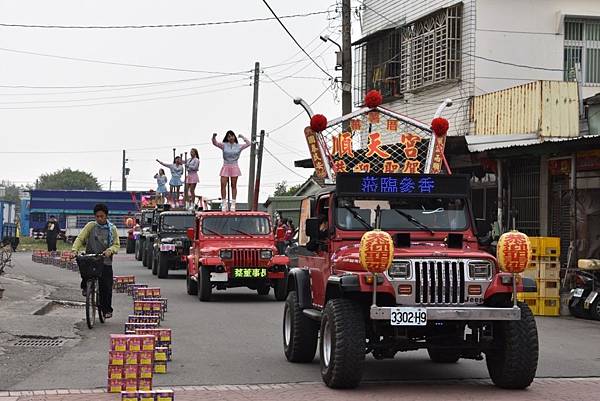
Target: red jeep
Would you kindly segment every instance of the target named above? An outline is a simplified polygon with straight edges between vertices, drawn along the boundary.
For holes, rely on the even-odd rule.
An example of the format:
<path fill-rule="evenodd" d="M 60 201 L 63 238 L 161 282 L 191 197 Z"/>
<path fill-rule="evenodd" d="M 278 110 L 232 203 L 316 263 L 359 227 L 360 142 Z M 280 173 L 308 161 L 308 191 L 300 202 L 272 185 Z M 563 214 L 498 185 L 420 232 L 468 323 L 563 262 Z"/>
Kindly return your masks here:
<path fill-rule="evenodd" d="M 188 235 L 193 239 L 187 271 L 187 292 L 191 295 L 197 295 L 201 301 L 210 301 L 213 288 L 220 290 L 237 287 L 247 287 L 257 291 L 259 295 L 267 295 L 273 286 L 277 301 L 285 301 L 288 266 L 289 260 L 286 256 L 278 255 L 276 251 L 269 213 L 252 211 L 218 212 L 206 211 L 197 213 L 195 228 L 189 230 Z"/>
<path fill-rule="evenodd" d="M 353 174 L 339 173 L 334 186 L 327 187 L 317 195 L 310 212 L 312 216 L 301 223 L 301 238 L 307 236 L 311 239 L 289 256 L 293 265 L 288 276 L 288 294 L 284 308 L 283 331 L 284 353 L 290 362 L 312 362 L 319 344 L 322 380 L 331 388 L 349 388 L 357 386 L 361 381 L 365 356 L 371 354 L 376 359 L 393 359 L 398 352 L 427 349 L 430 359 L 438 363 L 456 363 L 460 358 L 481 360 L 485 357 L 490 378 L 498 387 L 521 389 L 529 386 L 535 375 L 538 359 L 538 340 L 535 320 L 527 304 L 516 301 L 516 290 L 535 291 L 535 285 L 527 281 L 513 283 L 513 275 L 499 272 L 496 258 L 481 250 L 469 202 L 469 177 L 455 175 Z M 362 235 L 376 227 L 376 220 L 381 228 L 391 234 L 395 247 L 393 263 L 384 274 L 374 275 L 364 270 L 359 261 L 359 246 Z"/>

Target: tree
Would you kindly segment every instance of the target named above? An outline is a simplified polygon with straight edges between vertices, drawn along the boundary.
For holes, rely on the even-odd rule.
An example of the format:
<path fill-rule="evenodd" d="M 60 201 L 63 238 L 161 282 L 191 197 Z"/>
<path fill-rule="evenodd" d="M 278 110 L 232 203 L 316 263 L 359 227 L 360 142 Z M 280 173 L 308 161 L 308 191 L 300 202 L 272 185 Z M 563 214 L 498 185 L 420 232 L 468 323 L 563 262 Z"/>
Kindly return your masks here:
<path fill-rule="evenodd" d="M 274 196 L 293 196 L 301 186 L 302 184 L 295 185 L 288 188 L 287 184 L 288 183 L 284 180 L 276 184 L 276 185 L 274 193 Z"/>
<path fill-rule="evenodd" d="M 19 205 L 20 199 L 19 193 L 20 189 L 24 189 L 26 188 L 21 188 L 14 184 L 9 181 L 1 180 L 0 183 L 0 187 L 4 187 L 4 196 L 1 197 L 2 200 L 13 202 Z"/>
<path fill-rule="evenodd" d="M 57 172 L 46 174 L 42 174 L 39 178 L 37 189 L 47 189 L 70 190 L 100 190 L 101 187 L 97 179 L 91 174 L 83 171 L 66 168 L 66 169 L 55 171 Z"/>

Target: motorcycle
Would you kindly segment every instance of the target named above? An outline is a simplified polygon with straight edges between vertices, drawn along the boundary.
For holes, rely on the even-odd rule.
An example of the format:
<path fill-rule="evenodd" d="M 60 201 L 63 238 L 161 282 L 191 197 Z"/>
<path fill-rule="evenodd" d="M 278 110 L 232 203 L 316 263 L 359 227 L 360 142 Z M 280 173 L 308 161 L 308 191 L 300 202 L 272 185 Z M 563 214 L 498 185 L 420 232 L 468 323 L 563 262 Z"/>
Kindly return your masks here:
<path fill-rule="evenodd" d="M 579 270 L 575 272 L 575 281 L 576 287 L 570 291 L 570 297 L 568 303 L 570 314 L 576 317 L 589 319 L 600 320 L 600 270 Z"/>

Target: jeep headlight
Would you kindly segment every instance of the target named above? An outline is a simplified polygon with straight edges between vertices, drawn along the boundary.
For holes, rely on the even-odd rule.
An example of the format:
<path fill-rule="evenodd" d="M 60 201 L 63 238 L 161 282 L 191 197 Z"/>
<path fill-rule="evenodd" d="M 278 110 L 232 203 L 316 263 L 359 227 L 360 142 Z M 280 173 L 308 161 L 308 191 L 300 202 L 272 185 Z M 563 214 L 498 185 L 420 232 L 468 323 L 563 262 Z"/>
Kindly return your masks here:
<path fill-rule="evenodd" d="M 474 262 L 469 262 L 469 277 L 474 280 L 490 280 L 492 273 L 492 266 L 490 262 L 484 261 L 478 261 Z"/>
<path fill-rule="evenodd" d="M 407 279 L 411 277 L 411 267 L 409 261 L 393 261 L 392 264 L 388 270 L 389 277 L 396 278 Z"/>
<path fill-rule="evenodd" d="M 177 240 L 176 242 L 175 240 L 175 245 L 179 247 L 183 246 L 183 242 L 181 240 Z"/>
<path fill-rule="evenodd" d="M 270 250 L 261 250 L 260 253 L 260 258 L 263 259 L 271 259 L 273 255 L 273 252 Z"/>
<path fill-rule="evenodd" d="M 173 238 L 163 238 L 162 240 L 161 238 L 161 243 L 171 243 L 173 242 Z"/>
<path fill-rule="evenodd" d="M 219 253 L 220 258 L 223 259 L 232 259 L 232 250 L 221 250 Z"/>

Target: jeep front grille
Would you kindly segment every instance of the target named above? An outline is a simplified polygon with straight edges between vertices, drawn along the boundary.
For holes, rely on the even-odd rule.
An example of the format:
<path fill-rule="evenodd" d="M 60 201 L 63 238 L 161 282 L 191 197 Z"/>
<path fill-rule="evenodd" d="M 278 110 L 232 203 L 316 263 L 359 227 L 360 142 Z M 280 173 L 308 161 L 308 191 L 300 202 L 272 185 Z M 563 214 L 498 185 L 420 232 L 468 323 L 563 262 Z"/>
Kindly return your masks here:
<path fill-rule="evenodd" d="M 233 249 L 233 267 L 264 267 L 268 264 L 268 260 L 260 260 L 260 249 Z"/>
<path fill-rule="evenodd" d="M 415 302 L 421 304 L 461 304 L 465 302 L 465 263 L 453 260 L 437 260 L 422 260 L 413 262 L 415 271 Z"/>

